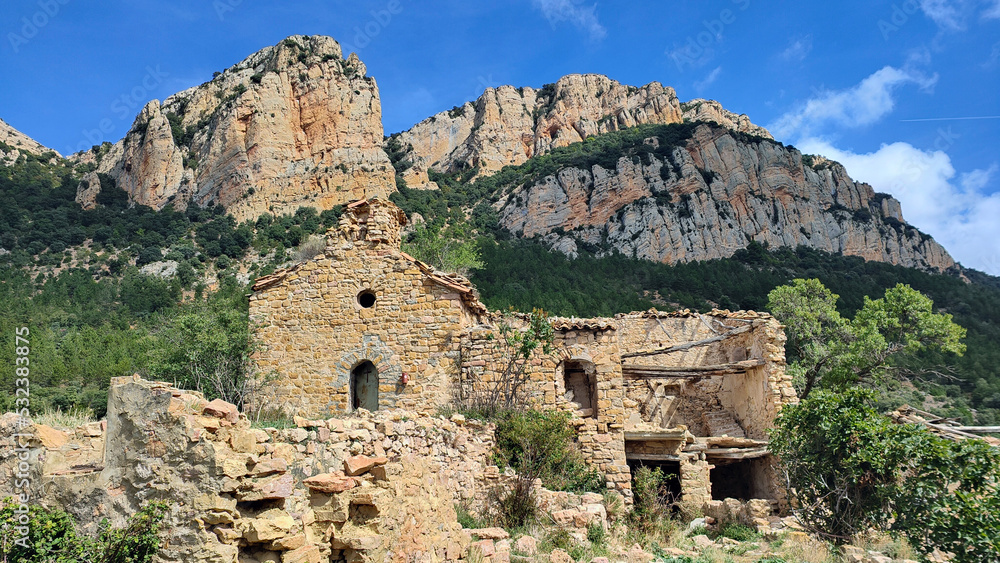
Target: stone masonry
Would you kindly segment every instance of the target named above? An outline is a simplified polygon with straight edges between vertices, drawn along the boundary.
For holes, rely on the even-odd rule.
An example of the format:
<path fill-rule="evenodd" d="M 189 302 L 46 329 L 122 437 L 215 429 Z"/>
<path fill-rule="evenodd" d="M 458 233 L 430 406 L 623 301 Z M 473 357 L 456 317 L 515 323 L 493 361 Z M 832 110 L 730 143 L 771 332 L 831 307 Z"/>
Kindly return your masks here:
<path fill-rule="evenodd" d="M 767 432 L 782 405 L 798 401 L 786 372 L 781 325 L 767 314 L 749 311 L 663 312 L 652 310 L 595 319 L 550 319 L 557 333 L 553 354 L 535 354 L 528 367 L 527 399 L 536 407 L 569 411 L 583 456 L 606 476 L 606 486 L 631 500 L 631 470 L 639 464 L 658 465 L 676 476 L 682 506 L 693 512 L 722 492 L 746 500 L 759 497 L 780 502 L 767 446 Z M 259 324 L 265 350 L 258 359 L 261 368 L 279 373 L 271 400 L 286 411 L 308 417 L 323 417 L 364 408 L 384 409 L 398 407 L 427 412 L 446 406 L 498 372 L 497 325 L 503 316 L 488 311 L 478 300 L 471 284 L 464 278 L 438 271 L 400 251 L 400 232 L 407 219 L 392 203 L 376 199 L 356 201 L 347 207 L 338 227 L 328 232 L 325 253 L 256 281 L 250 300 L 251 318 Z M 377 373 L 377 386 L 367 373 L 372 365 Z"/>

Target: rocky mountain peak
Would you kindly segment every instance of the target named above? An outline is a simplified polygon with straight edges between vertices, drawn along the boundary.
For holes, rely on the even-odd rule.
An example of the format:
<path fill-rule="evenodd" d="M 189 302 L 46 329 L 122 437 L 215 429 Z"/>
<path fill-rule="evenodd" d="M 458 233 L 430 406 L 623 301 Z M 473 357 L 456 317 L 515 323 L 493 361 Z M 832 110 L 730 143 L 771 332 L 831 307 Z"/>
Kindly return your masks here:
<path fill-rule="evenodd" d="M 427 174 L 427 168 L 446 173 L 477 166 L 480 175 L 487 175 L 507 165 L 523 163 L 530 158 L 593 136 L 649 123 L 658 124 L 679 123 L 686 120 L 709 121 L 738 131 L 771 138 L 765 129 L 751 123 L 747 116 L 726 111 L 718 102 L 698 100 L 685 104 L 680 103 L 673 88 L 654 82 L 639 87 L 622 84 L 606 76 L 597 74 L 570 74 L 540 88 L 503 86 L 487 89 L 477 100 L 435 115 L 394 137 L 393 143 L 405 150 L 405 160 L 413 164 L 403 174 L 408 186 L 421 188 L 434 187 Z"/>
<path fill-rule="evenodd" d="M 159 209 L 169 204 L 181 210 L 191 203 L 199 205 L 221 204 L 239 219 L 252 219 L 265 212 L 290 213 L 302 205 L 325 209 L 361 197 L 389 194 L 394 185 L 391 165 L 382 148 L 381 109 L 377 85 L 355 53 L 343 59 L 340 45 L 330 37 L 296 35 L 259 51 L 205 83 L 168 97 L 162 104 L 154 100 L 143 108 L 126 137 L 109 149 L 90 151 L 78 157 L 98 164 L 97 172 L 110 174 L 135 202 Z M 77 199 L 83 206 L 93 206 L 96 195 L 94 178 L 83 181 Z"/>
<path fill-rule="evenodd" d="M 33 139 L 19 131 L 1 119 L 0 120 L 0 161 L 5 162 L 13 162 L 19 155 L 22 150 L 38 155 L 50 152 L 54 153 L 56 157 L 60 156 L 57 152 L 42 145 Z"/>

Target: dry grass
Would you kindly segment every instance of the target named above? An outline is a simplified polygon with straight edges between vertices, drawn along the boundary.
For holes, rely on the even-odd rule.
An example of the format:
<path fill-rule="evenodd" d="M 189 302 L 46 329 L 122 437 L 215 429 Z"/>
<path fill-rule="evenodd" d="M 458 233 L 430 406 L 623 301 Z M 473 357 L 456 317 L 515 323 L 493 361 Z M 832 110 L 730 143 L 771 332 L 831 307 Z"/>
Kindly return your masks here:
<path fill-rule="evenodd" d="M 829 544 L 800 532 L 781 535 L 778 540 L 771 542 L 771 548 L 774 553 L 788 561 L 800 561 L 804 563 L 834 563 L 839 559 L 831 550 Z"/>
<path fill-rule="evenodd" d="M 32 419 L 36 424 L 40 424 L 63 430 L 72 430 L 79 426 L 96 420 L 92 410 L 88 408 L 74 407 L 64 412 L 61 408 L 52 409 L 48 408 L 39 414 L 33 415 Z"/>
<path fill-rule="evenodd" d="M 887 534 L 883 533 L 872 533 L 860 536 L 855 539 L 852 544 L 863 549 L 876 551 L 881 553 L 894 559 L 904 559 L 919 560 L 921 557 L 909 544 L 904 538 L 893 538 Z"/>

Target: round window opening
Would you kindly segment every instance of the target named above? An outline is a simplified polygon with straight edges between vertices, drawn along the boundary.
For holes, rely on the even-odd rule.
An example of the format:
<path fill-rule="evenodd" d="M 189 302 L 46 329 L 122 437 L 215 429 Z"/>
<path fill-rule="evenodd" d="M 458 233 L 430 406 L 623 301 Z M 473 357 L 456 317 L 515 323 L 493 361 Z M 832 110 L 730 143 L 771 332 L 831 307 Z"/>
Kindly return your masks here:
<path fill-rule="evenodd" d="M 357 301 L 360 306 L 364 308 L 370 308 L 374 306 L 376 302 L 376 297 L 375 293 L 370 290 L 364 290 L 357 295 Z"/>

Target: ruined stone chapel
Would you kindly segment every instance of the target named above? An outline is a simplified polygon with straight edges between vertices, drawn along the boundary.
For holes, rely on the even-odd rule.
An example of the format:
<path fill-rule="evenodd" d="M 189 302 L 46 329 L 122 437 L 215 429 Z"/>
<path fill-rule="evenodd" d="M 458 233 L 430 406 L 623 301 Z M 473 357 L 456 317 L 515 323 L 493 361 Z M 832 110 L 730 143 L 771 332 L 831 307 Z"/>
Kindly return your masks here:
<path fill-rule="evenodd" d="M 716 311 L 708 313 L 650 311 L 620 314 L 612 318 L 552 318 L 556 344 L 551 354 L 536 353 L 528 368 L 530 377 L 525 394 L 536 408 L 569 411 L 583 456 L 606 476 L 608 487 L 631 497 L 631 471 L 640 464 L 655 465 L 678 477 L 671 485 L 683 505 L 699 509 L 705 500 L 728 498 L 777 500 L 779 492 L 767 447 L 767 432 L 782 405 L 798 401 L 785 369 L 783 328 L 765 313 Z M 398 407 L 431 413 L 453 402 L 471 381 L 490 376 L 498 315 L 487 310 L 466 278 L 438 271 L 400 250 L 401 232 L 407 221 L 404 212 L 388 201 L 372 198 L 347 205 L 338 226 L 328 231 L 325 252 L 255 281 L 249 311 L 265 346 L 258 359 L 262 371 L 277 371 L 278 378 L 269 388 L 271 400 L 292 414 L 316 418 L 363 409 L 370 411 Z"/>

